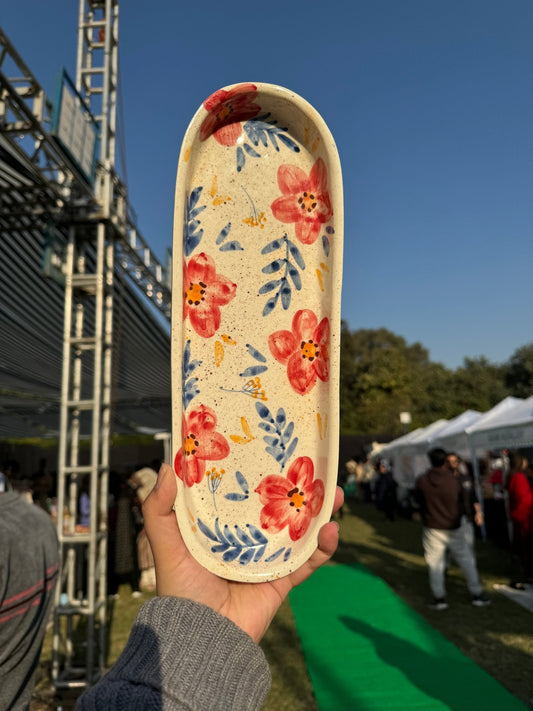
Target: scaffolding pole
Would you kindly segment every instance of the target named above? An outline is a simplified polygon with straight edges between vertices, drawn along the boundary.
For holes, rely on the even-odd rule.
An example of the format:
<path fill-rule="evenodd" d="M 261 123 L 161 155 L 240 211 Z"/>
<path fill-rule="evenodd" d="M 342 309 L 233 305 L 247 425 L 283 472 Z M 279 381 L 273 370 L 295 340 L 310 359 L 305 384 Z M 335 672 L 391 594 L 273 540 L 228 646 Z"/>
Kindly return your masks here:
<path fill-rule="evenodd" d="M 80 0 L 79 11 L 76 88 L 98 124 L 100 133 L 100 156 L 95 185 L 95 196 L 100 210 L 91 222 L 71 227 L 66 264 L 63 371 L 62 385 L 58 485 L 58 533 L 60 545 L 61 575 L 56 591 L 52 675 L 55 688 L 69 688 L 93 684 L 104 671 L 107 621 L 107 541 L 109 446 L 110 441 L 113 341 L 114 241 L 124 206 L 116 198 L 114 170 L 118 68 L 118 0 Z M 90 494 L 90 522 L 87 530 L 76 525 L 81 491 Z M 80 462 L 80 445 L 83 438 L 90 440 L 88 464 Z"/>

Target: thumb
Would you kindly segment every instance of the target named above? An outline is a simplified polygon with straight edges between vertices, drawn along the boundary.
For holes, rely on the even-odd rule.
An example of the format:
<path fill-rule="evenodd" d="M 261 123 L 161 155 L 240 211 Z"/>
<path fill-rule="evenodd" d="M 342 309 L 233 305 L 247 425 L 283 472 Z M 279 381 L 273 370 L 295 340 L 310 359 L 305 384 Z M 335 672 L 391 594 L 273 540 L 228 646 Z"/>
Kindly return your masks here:
<path fill-rule="evenodd" d="M 177 488 L 176 476 L 170 464 L 163 463 L 159 471 L 157 483 L 143 505 L 143 514 L 145 527 L 152 549 L 155 558 L 165 555 L 181 541 L 181 536 L 179 530 L 175 513 L 173 509 Z"/>
<path fill-rule="evenodd" d="M 175 501 L 177 485 L 176 484 L 176 476 L 169 464 L 163 463 L 159 471 L 157 480 L 155 485 L 145 502 L 143 508 L 143 513 L 145 518 L 149 518 L 167 515 L 171 512 Z"/>

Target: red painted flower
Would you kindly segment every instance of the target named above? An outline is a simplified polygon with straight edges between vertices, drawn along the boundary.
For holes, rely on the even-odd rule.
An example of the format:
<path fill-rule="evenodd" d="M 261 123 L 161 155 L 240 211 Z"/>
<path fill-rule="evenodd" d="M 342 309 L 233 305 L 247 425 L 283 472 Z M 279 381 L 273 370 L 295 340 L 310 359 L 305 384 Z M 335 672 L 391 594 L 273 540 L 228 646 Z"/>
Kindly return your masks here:
<path fill-rule="evenodd" d="M 205 141 L 211 134 L 223 146 L 234 146 L 242 131 L 241 122 L 255 117 L 261 109 L 259 105 L 255 103 L 257 87 L 253 84 L 239 84 L 239 85 L 227 91 L 223 89 L 217 91 L 208 98 L 203 104 L 205 109 L 209 112 L 200 129 L 200 140 Z"/>
<path fill-rule="evenodd" d="M 237 285 L 223 275 L 216 273 L 214 260 L 203 252 L 189 260 L 188 264 L 184 262 L 184 298 L 183 319 L 189 316 L 193 329 L 202 337 L 212 337 L 219 327 L 221 320 L 221 314 L 220 307 L 230 302 L 235 296 Z"/>
<path fill-rule="evenodd" d="M 182 446 L 176 455 L 174 465 L 176 474 L 189 487 L 201 482 L 205 474 L 205 461 L 212 461 L 224 459 L 229 453 L 230 449 L 227 440 L 219 433 L 215 431 L 217 420 L 214 410 L 202 404 L 199 408 L 192 410 L 187 418 L 183 417 L 182 422 Z"/>
<path fill-rule="evenodd" d="M 294 541 L 298 540 L 307 532 L 312 518 L 317 516 L 321 509 L 324 498 L 324 485 L 322 481 L 314 478 L 314 466 L 312 460 L 305 456 L 296 459 L 289 468 L 287 478 L 277 475 L 268 475 L 254 491 L 260 495 L 260 500 L 263 505 L 260 516 L 261 525 L 263 529 L 270 529 L 276 533 L 288 526 L 290 539 Z"/>
<path fill-rule="evenodd" d="M 287 366 L 287 374 L 292 387 L 300 394 L 305 394 L 313 388 L 318 377 L 323 381 L 327 381 L 329 377 L 329 355 L 328 351 L 330 334 L 329 319 L 323 318 L 319 324 L 315 313 L 308 309 L 296 311 L 292 323 L 292 331 L 284 330 L 277 331 L 270 335 L 268 340 L 270 351 L 279 362 Z"/>
<path fill-rule="evenodd" d="M 321 224 L 327 222 L 333 215 L 327 184 L 327 169 L 323 160 L 319 158 L 312 167 L 309 177 L 299 166 L 289 165 L 279 166 L 277 179 L 282 195 L 272 203 L 271 208 L 275 218 L 285 223 L 295 223 L 296 237 L 304 244 L 311 244 L 315 242 L 318 236 Z"/>

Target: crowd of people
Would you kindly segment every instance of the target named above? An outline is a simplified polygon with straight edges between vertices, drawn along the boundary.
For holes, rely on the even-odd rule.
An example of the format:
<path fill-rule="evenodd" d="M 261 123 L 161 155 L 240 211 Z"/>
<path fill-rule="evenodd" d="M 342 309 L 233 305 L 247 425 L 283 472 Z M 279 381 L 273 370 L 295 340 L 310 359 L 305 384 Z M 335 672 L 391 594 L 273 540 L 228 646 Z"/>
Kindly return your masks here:
<path fill-rule="evenodd" d="M 490 603 L 482 588 L 477 569 L 474 546 L 476 533 L 489 531 L 496 543 L 504 545 L 509 551 L 510 587 L 516 590 L 524 590 L 527 584 L 533 582 L 533 471 L 526 456 L 520 451 L 505 451 L 502 458 L 500 452 L 481 464 L 480 481 L 476 487 L 472 467 L 455 453 L 436 448 L 428 452 L 430 467 L 425 471 L 419 472 L 412 487 L 406 489 L 400 499 L 391 463 L 385 458 L 363 461 L 351 460 L 347 462 L 343 486 L 347 498 L 355 498 L 363 502 L 372 502 L 388 521 L 394 521 L 396 515 L 421 519 L 423 527 L 422 543 L 429 574 L 429 585 L 431 593 L 430 608 L 444 611 L 448 606 L 445 586 L 446 572 L 452 558 L 457 562 L 465 578 L 474 606 L 484 606 Z"/>

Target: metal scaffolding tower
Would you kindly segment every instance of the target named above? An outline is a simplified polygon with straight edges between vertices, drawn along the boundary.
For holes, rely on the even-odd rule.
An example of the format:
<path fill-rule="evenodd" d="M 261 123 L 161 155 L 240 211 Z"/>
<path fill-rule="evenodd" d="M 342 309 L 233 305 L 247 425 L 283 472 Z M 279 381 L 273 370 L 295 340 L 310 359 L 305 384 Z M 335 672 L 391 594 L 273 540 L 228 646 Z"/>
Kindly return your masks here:
<path fill-rule="evenodd" d="M 138 230 L 125 187 L 114 168 L 117 131 L 118 51 L 118 0 L 79 0 L 77 68 L 75 85 L 64 75 L 61 98 L 53 104 L 0 28 L 0 222 L 3 231 L 21 241 L 32 229 L 49 234 L 53 248 L 49 254 L 55 279 L 64 286 L 64 322 L 59 453 L 57 524 L 61 559 L 61 573 L 55 600 L 52 676 L 56 688 L 91 685 L 104 670 L 107 617 L 106 611 L 108 474 L 113 387 L 114 305 L 126 281 L 135 286 L 168 319 L 170 315 L 169 278 Z M 76 526 L 79 492 L 86 489 L 90 497 L 90 526 Z M 89 453 L 80 447 L 84 440 L 90 442 Z"/>
<path fill-rule="evenodd" d="M 114 250 L 117 232 L 125 232 L 126 218 L 125 192 L 115 173 L 116 107 L 118 76 L 118 0 L 80 0 L 79 9 L 76 90 L 79 98 L 92 114 L 97 125 L 100 150 L 99 163 L 95 175 L 94 193 L 98 207 L 90 221 L 70 225 L 65 274 L 64 347 L 59 450 L 58 529 L 62 567 L 60 582 L 56 590 L 52 677 L 57 688 L 90 685 L 104 672 L 107 611 L 107 531 L 109 450 L 113 344 Z M 75 525 L 79 498 L 82 489 L 89 493 L 91 519 L 87 530 L 78 530 Z M 80 442 L 83 437 L 90 439 L 90 462 L 80 466 Z M 85 393 L 83 385 L 88 374 L 91 385 Z M 75 652 L 80 649 L 85 649 L 85 658 L 81 660 Z"/>
<path fill-rule="evenodd" d="M 105 665 L 107 539 L 109 435 L 111 398 L 114 253 L 112 219 L 122 217 L 115 212 L 124 208 L 113 200 L 118 52 L 118 1 L 99 2 L 80 0 L 79 11 L 76 87 L 78 95 L 93 115 L 99 130 L 100 153 L 94 188 L 98 208 L 90 221 L 70 225 L 65 274 L 64 345 L 58 471 L 58 533 L 60 544 L 61 576 L 56 591 L 52 672 L 53 681 L 57 688 L 90 685 L 103 673 Z M 82 490 L 89 494 L 90 518 L 88 530 L 76 528 L 79 497 Z M 91 441 L 89 463 L 80 465 L 80 442 L 83 437 Z M 91 383 L 86 393 L 83 386 L 87 380 Z M 76 652 L 84 648 L 84 659 Z"/>

